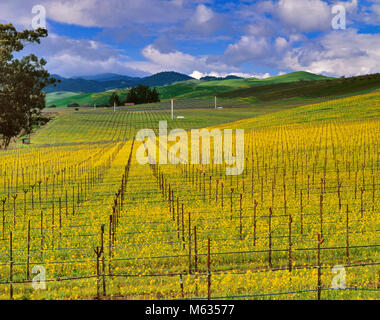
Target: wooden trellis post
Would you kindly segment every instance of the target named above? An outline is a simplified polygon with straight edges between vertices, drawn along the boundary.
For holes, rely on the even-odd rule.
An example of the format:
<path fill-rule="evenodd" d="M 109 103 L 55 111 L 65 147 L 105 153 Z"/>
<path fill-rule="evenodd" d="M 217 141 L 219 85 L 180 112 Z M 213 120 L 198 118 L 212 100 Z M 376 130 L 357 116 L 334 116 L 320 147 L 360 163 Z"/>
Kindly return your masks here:
<path fill-rule="evenodd" d="M 361 218 L 363 218 L 364 207 L 363 206 L 363 197 L 364 189 L 362 188 L 360 189 L 361 193 Z"/>
<path fill-rule="evenodd" d="M 256 233 L 257 219 L 256 221 L 257 207 L 258 203 L 255 199 L 254 202 L 254 207 L 253 224 L 253 246 L 256 246 Z"/>
<path fill-rule="evenodd" d="M 34 210 L 34 192 L 35 184 L 30 186 L 32 193 L 31 192 L 32 198 L 31 196 L 32 204 L 32 210 Z"/>
<path fill-rule="evenodd" d="M 215 201 L 218 202 L 218 189 L 219 181 L 217 178 L 216 183 L 216 190 Z"/>
<path fill-rule="evenodd" d="M 233 196 L 234 188 L 229 189 L 231 190 L 230 195 L 230 207 L 231 219 L 232 221 L 233 209 Z"/>
<path fill-rule="evenodd" d="M 205 179 L 206 181 L 205 174 L 204 172 L 203 175 L 203 201 L 207 200 L 206 199 L 206 184 Z"/>
<path fill-rule="evenodd" d="M 224 185 L 222 181 L 221 186 L 221 206 L 223 210 L 224 196 Z"/>
<path fill-rule="evenodd" d="M 16 200 L 18 195 L 16 194 L 14 195 L 12 195 L 13 201 L 13 220 L 14 220 L 13 222 L 15 228 L 16 225 Z"/>
<path fill-rule="evenodd" d="M 112 263 L 111 258 L 112 260 L 112 219 L 112 215 L 110 215 L 109 220 L 109 241 L 108 245 L 109 263 L 109 274 L 111 274 Z"/>
<path fill-rule="evenodd" d="M 322 239 L 323 237 L 323 194 L 321 194 L 320 197 L 320 235 Z"/>
<path fill-rule="evenodd" d="M 183 250 L 185 250 L 185 230 L 184 215 L 184 204 L 181 205 L 182 217 L 181 221 L 182 223 L 182 236 Z"/>
<path fill-rule="evenodd" d="M 318 278 L 317 289 L 318 294 L 317 297 L 319 301 L 321 298 L 322 283 L 321 278 L 321 259 L 320 255 L 321 245 L 322 244 L 324 240 L 323 237 L 322 238 L 318 232 L 317 236 L 318 238 L 317 255 L 318 273 L 317 280 Z"/>
<path fill-rule="evenodd" d="M 5 240 L 5 204 L 7 200 L 7 198 L 3 198 L 5 199 L 2 199 L 2 230 L 3 228 L 2 233 L 3 231 L 2 239 Z"/>
<path fill-rule="evenodd" d="M 239 210 L 240 215 L 239 213 L 240 226 L 239 231 L 241 241 L 242 240 L 242 236 L 243 238 L 242 233 L 243 229 L 242 220 L 242 199 L 243 195 L 241 193 L 240 196 L 240 212 Z"/>
<path fill-rule="evenodd" d="M 75 215 L 75 186 L 73 186 L 72 202 L 72 205 L 73 209 L 72 214 Z"/>
<path fill-rule="evenodd" d="M 61 196 L 59 199 L 59 247 L 61 247 L 61 243 L 62 231 L 62 205 Z"/>
<path fill-rule="evenodd" d="M 26 273 L 26 277 L 28 281 L 30 276 L 29 272 L 30 268 L 30 266 L 29 268 L 30 262 L 30 242 L 31 238 L 30 237 L 31 226 L 31 222 L 29 219 L 28 223 L 28 227 L 27 242 L 27 260 Z"/>
<path fill-rule="evenodd" d="M 194 265 L 195 273 L 199 272 L 198 271 L 198 259 L 197 242 L 197 228 L 198 227 L 194 226 Z"/>
<path fill-rule="evenodd" d="M 10 299 L 13 299 L 13 245 L 12 240 L 13 242 L 13 235 L 11 231 L 10 233 L 10 239 L 9 237 L 10 245 L 10 255 L 9 253 L 10 259 Z"/>
<path fill-rule="evenodd" d="M 211 300 L 211 249 L 210 238 L 208 238 L 208 247 L 207 270 L 207 276 L 208 286 L 207 284 L 208 292 L 208 300 Z"/>
<path fill-rule="evenodd" d="M 177 206 L 176 204 L 177 210 L 177 237 L 179 241 L 180 238 L 180 220 L 179 205 L 179 199 L 177 196 Z"/>
<path fill-rule="evenodd" d="M 289 235 L 288 252 L 288 268 L 291 273 L 292 270 L 292 217 L 293 216 L 289 215 Z"/>
<path fill-rule="evenodd" d="M 304 216 L 303 211 L 303 191 L 301 188 L 300 195 L 300 232 L 302 236 L 303 234 L 303 214 Z"/>
<path fill-rule="evenodd" d="M 68 215 L 68 193 L 66 189 L 65 192 L 65 199 L 66 213 L 66 218 Z"/>
<path fill-rule="evenodd" d="M 40 235 L 41 239 L 40 240 L 41 244 L 40 244 L 41 260 L 43 257 L 43 250 L 44 238 L 43 231 L 44 233 L 43 226 L 43 211 L 41 211 L 40 218 Z"/>
<path fill-rule="evenodd" d="M 182 274 L 180 274 L 180 281 L 181 295 L 182 300 L 184 297 L 184 287 L 183 283 Z"/>
<path fill-rule="evenodd" d="M 41 188 L 42 181 L 40 181 L 42 180 L 38 181 L 39 189 L 39 200 L 40 210 L 42 206 Z"/>
<path fill-rule="evenodd" d="M 269 210 L 269 214 L 268 229 L 268 263 L 270 268 L 272 268 L 272 230 L 271 226 L 272 222 L 272 209 L 270 206 Z"/>
<path fill-rule="evenodd" d="M 29 190 L 27 189 L 23 189 L 24 195 L 24 218 L 26 215 L 26 202 L 27 194 Z"/>
<path fill-rule="evenodd" d="M 99 300 L 100 296 L 100 260 L 99 262 L 102 251 L 100 247 L 96 247 L 96 249 L 94 249 L 94 251 L 96 255 L 97 260 L 96 265 L 97 284 L 97 297 Z"/>
<path fill-rule="evenodd" d="M 105 224 L 101 225 L 101 244 L 102 262 L 102 275 L 103 295 L 106 296 L 106 288 L 105 271 L 105 258 L 104 241 L 104 234 Z"/>
<path fill-rule="evenodd" d="M 342 184 L 341 182 L 338 182 L 338 188 L 337 192 L 338 196 L 338 200 L 339 210 L 341 210 L 341 190 L 340 192 Z"/>
<path fill-rule="evenodd" d="M 212 176 L 209 176 L 209 200 L 211 203 L 212 188 Z"/>
<path fill-rule="evenodd" d="M 350 261 L 349 254 L 349 207 L 347 203 L 346 214 L 346 262 L 348 265 Z"/>
<path fill-rule="evenodd" d="M 191 252 L 191 214 L 189 211 L 188 218 L 188 243 L 189 259 L 189 274 L 191 274 L 191 259 L 192 261 Z"/>

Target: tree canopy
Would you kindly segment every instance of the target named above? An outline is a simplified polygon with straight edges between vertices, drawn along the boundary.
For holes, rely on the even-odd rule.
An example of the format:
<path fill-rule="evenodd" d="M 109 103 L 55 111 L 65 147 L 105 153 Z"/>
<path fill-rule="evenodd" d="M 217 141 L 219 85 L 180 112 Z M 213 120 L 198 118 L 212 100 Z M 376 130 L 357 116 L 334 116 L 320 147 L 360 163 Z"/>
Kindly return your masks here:
<path fill-rule="evenodd" d="M 115 103 L 118 107 L 121 103 L 120 99 L 117 93 L 115 92 L 114 91 L 110 97 L 109 102 L 110 107 L 111 106 L 114 106 Z"/>
<path fill-rule="evenodd" d="M 137 104 L 148 103 L 160 102 L 159 95 L 159 94 L 156 89 L 156 88 L 151 89 L 149 86 L 140 85 L 138 86 L 130 89 L 126 101 L 128 103 L 133 103 Z"/>
<path fill-rule="evenodd" d="M 28 30 L 18 32 L 13 25 L 9 24 L 6 25 L 0 24 L 0 135 L 3 147 L 7 148 L 12 138 L 18 136 L 21 132 L 30 133 L 33 123 L 33 117 L 39 116 L 41 111 L 45 106 L 45 94 L 42 90 L 48 85 L 55 84 L 56 80 L 45 70 L 46 60 L 37 58 L 33 53 L 20 59 L 15 59 L 13 53 L 22 51 L 26 43 L 40 43 L 40 38 L 47 37 L 48 33 L 46 29 Z"/>

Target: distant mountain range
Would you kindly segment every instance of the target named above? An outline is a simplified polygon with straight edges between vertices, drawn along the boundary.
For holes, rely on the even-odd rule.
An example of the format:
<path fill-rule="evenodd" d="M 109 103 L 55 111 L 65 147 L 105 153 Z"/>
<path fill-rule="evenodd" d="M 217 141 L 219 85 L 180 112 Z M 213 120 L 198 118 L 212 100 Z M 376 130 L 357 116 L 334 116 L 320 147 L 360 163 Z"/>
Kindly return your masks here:
<path fill-rule="evenodd" d="M 169 85 L 178 82 L 189 80 L 193 80 L 195 79 L 187 75 L 175 72 L 161 72 L 150 76 L 141 78 L 137 77 L 131 77 L 123 75 L 108 73 L 90 76 L 84 76 L 69 78 L 65 78 L 58 75 L 53 75 L 56 79 L 62 81 L 54 86 L 52 85 L 47 87 L 44 91 L 48 93 L 58 91 L 79 92 L 83 92 L 87 93 L 92 92 L 103 92 L 108 90 L 128 88 L 136 86 L 140 84 L 152 87 L 158 86 Z"/>
<path fill-rule="evenodd" d="M 74 79 L 80 79 L 96 81 L 102 82 L 109 81 L 133 81 L 141 79 L 142 78 L 136 77 L 132 77 L 124 75 L 117 74 L 111 73 L 105 73 L 101 74 L 87 76 L 83 76 L 71 77 Z"/>
<path fill-rule="evenodd" d="M 189 80 L 196 80 L 188 75 L 170 71 L 172 72 L 161 72 L 150 76 L 139 78 L 141 77 L 133 77 L 111 73 L 105 73 L 96 75 L 82 76 L 78 76 L 70 78 L 66 78 L 56 74 L 51 75 L 61 82 L 54 85 L 49 86 L 43 90 L 47 93 L 56 92 L 81 92 L 85 93 L 100 92 L 116 89 L 121 89 L 134 87 L 140 84 L 152 87 L 170 85 L 177 82 L 181 82 Z M 202 81 L 218 81 L 236 79 L 241 79 L 243 78 L 231 75 L 224 77 L 219 77 L 207 76 L 200 79 Z"/>

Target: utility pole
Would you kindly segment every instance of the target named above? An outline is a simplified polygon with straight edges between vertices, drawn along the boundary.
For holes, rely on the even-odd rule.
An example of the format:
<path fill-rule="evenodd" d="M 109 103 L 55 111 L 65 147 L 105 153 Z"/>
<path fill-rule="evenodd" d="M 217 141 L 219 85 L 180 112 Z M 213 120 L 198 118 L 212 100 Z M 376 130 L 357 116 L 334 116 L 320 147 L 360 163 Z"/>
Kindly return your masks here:
<path fill-rule="evenodd" d="M 174 120 L 174 100 L 175 99 L 171 98 L 171 119 Z"/>
<path fill-rule="evenodd" d="M 216 94 L 214 98 L 215 100 L 215 109 L 217 109 L 217 98 Z"/>
<path fill-rule="evenodd" d="M 116 101 L 114 101 L 114 112 L 116 112 Z"/>

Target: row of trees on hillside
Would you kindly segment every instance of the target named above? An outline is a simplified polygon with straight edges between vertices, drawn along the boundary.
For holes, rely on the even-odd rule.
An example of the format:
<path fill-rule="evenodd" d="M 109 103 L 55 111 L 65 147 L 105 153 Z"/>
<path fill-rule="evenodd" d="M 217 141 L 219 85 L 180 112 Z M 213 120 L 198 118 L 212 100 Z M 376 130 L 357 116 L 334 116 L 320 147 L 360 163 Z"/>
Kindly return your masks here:
<path fill-rule="evenodd" d="M 155 87 L 152 89 L 148 86 L 140 85 L 138 86 L 130 89 L 127 96 L 125 101 L 121 101 L 120 97 L 118 96 L 116 92 L 112 93 L 112 94 L 109 100 L 109 105 L 112 106 L 115 104 L 117 105 L 121 105 L 124 103 L 132 103 L 136 104 L 151 103 L 160 102 L 159 94 Z"/>
<path fill-rule="evenodd" d="M 160 102 L 159 94 L 156 89 L 156 88 L 151 89 L 149 86 L 140 85 L 135 88 L 131 88 L 128 94 L 126 101 L 128 103 L 133 103 L 137 104 L 146 103 L 151 103 Z"/>

